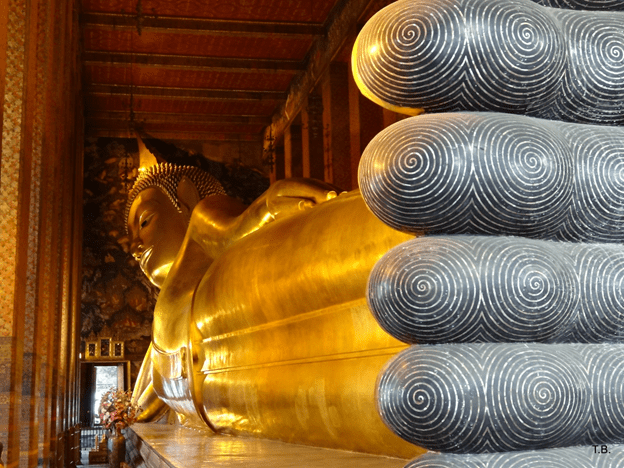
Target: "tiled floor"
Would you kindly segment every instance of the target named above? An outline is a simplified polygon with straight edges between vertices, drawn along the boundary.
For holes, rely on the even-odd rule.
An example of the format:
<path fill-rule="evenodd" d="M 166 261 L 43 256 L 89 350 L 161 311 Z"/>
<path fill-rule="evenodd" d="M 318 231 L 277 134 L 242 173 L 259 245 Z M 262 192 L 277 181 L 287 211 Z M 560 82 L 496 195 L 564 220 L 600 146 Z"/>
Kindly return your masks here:
<path fill-rule="evenodd" d="M 407 460 L 296 445 L 262 439 L 220 436 L 207 431 L 190 429 L 179 426 L 156 424 L 136 424 L 131 428 L 142 440 L 140 452 L 148 467 L 203 468 L 232 468 L 236 467 L 259 468 L 401 468 L 407 464 Z"/>

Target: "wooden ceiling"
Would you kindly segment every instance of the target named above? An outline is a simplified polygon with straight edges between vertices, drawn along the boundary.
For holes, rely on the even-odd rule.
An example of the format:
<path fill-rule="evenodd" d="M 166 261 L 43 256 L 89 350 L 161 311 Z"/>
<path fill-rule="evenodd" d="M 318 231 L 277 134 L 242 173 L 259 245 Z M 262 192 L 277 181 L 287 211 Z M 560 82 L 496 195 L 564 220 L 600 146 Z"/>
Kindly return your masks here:
<path fill-rule="evenodd" d="M 346 60 L 345 41 L 349 34 L 354 37 L 357 24 L 390 1 L 345 0 L 83 0 L 81 18 L 84 50 L 82 56 L 84 70 L 85 110 L 88 136 L 129 136 L 133 125 L 139 125 L 149 134 L 162 139 L 211 141 L 215 140 L 262 141 L 267 127 L 287 125 L 300 102 L 292 102 L 307 93 L 331 60 Z"/>

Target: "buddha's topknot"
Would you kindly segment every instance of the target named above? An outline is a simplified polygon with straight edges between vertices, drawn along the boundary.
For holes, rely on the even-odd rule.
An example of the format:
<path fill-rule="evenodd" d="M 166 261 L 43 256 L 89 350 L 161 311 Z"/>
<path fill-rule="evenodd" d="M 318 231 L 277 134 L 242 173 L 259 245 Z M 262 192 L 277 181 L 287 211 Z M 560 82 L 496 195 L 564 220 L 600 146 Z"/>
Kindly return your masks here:
<path fill-rule="evenodd" d="M 190 166 L 183 166 L 166 163 L 161 163 L 150 167 L 140 173 L 130 192 L 126 206 L 125 213 L 125 220 L 127 221 L 129 214 L 131 205 L 140 192 L 150 187 L 156 187 L 161 189 L 168 197 L 179 212 L 182 212 L 177 194 L 177 188 L 180 181 L 183 177 L 187 177 L 194 184 L 198 191 L 200 198 L 202 199 L 209 195 L 226 194 L 220 183 L 212 176 L 208 173 L 196 167 Z"/>

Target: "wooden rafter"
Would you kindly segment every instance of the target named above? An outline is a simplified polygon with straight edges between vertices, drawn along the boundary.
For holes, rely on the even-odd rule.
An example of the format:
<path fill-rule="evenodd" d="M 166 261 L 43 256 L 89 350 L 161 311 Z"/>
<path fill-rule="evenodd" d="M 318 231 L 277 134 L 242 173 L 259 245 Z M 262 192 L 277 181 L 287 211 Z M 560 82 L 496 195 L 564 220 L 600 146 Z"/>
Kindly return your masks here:
<path fill-rule="evenodd" d="M 143 96 L 159 97 L 180 99 L 207 100 L 219 100 L 223 101 L 238 100 L 261 101 L 273 101 L 284 100 L 286 97 L 286 93 L 278 91 L 264 91 L 234 90 L 187 88 L 138 86 L 122 85 L 98 84 L 92 84 L 85 89 L 88 95 L 113 95 L 130 96 L 131 94 Z"/>
<path fill-rule="evenodd" d="M 151 136 L 165 140 L 191 140 L 214 141 L 230 141 L 253 142 L 262 142 L 262 134 L 236 133 L 211 133 L 188 131 L 173 131 L 163 132 L 150 129 Z M 91 128 L 88 132 L 89 137 L 127 138 L 134 138 L 134 134 L 132 130 L 128 129 L 117 129 Z"/>
<path fill-rule="evenodd" d="M 185 123 L 189 124 L 200 123 L 220 123 L 250 125 L 266 125 L 270 123 L 269 117 L 251 115 L 249 116 L 237 116 L 217 114 L 197 114 L 175 113 L 143 112 L 135 111 L 133 116 L 136 121 L 144 121 L 156 123 Z M 128 121 L 130 118 L 130 111 L 100 111 L 90 112 L 87 108 L 87 117 L 91 119 L 98 120 Z"/>
<path fill-rule="evenodd" d="M 256 73 L 273 73 L 294 72 L 305 69 L 304 63 L 294 60 L 256 59 L 195 56 L 135 53 L 88 51 L 84 51 L 83 56 L 83 63 L 89 65 L 127 66 L 133 64 L 187 70 L 205 70 Z"/>
<path fill-rule="evenodd" d="M 215 33 L 256 37 L 261 36 L 319 36 L 325 33 L 323 25 L 311 23 L 254 21 L 238 21 L 180 17 L 162 17 L 150 15 L 144 15 L 140 17 L 136 15 L 88 12 L 81 15 L 81 22 L 85 27 L 114 30 L 136 30 L 140 21 L 141 30 L 164 33 L 205 34 Z"/>
<path fill-rule="evenodd" d="M 300 111 L 307 96 L 317 83 L 328 68 L 332 60 L 339 51 L 349 36 L 356 33 L 358 20 L 363 15 L 372 0 L 344 0 L 339 2 L 326 22 L 327 33 L 323 36 L 317 38 L 312 45 L 308 53 L 308 60 L 303 71 L 294 77 L 289 87 L 288 96 L 284 104 L 280 105 L 272 117 L 272 124 L 265 129 L 265 148 L 267 147 L 270 137 L 278 140 L 282 138 L 285 130 Z"/>

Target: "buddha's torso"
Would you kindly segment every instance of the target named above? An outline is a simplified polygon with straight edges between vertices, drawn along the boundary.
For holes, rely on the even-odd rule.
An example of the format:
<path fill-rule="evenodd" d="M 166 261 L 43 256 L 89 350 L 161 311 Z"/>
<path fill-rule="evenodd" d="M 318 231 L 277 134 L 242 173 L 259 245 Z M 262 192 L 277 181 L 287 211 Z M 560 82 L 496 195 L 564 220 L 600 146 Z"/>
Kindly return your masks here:
<path fill-rule="evenodd" d="M 420 449 L 404 443 L 385 428 L 377 414 L 374 405 L 374 386 L 377 374 L 388 359 L 405 346 L 385 333 L 376 323 L 366 304 L 365 294 L 367 277 L 374 263 L 391 247 L 414 236 L 392 230 L 373 217 L 364 204 L 358 192 L 352 192 L 295 216 L 274 222 L 238 241 L 210 266 L 199 283 L 176 281 L 170 276 L 163 287 L 154 324 L 154 388 L 166 402 L 193 422 L 201 413 L 215 429 L 237 434 L 256 434 L 293 442 L 313 443 L 330 447 L 411 456 Z M 168 299 L 169 287 L 175 288 L 177 301 Z M 170 275 L 184 274 L 184 270 L 171 270 Z"/>

